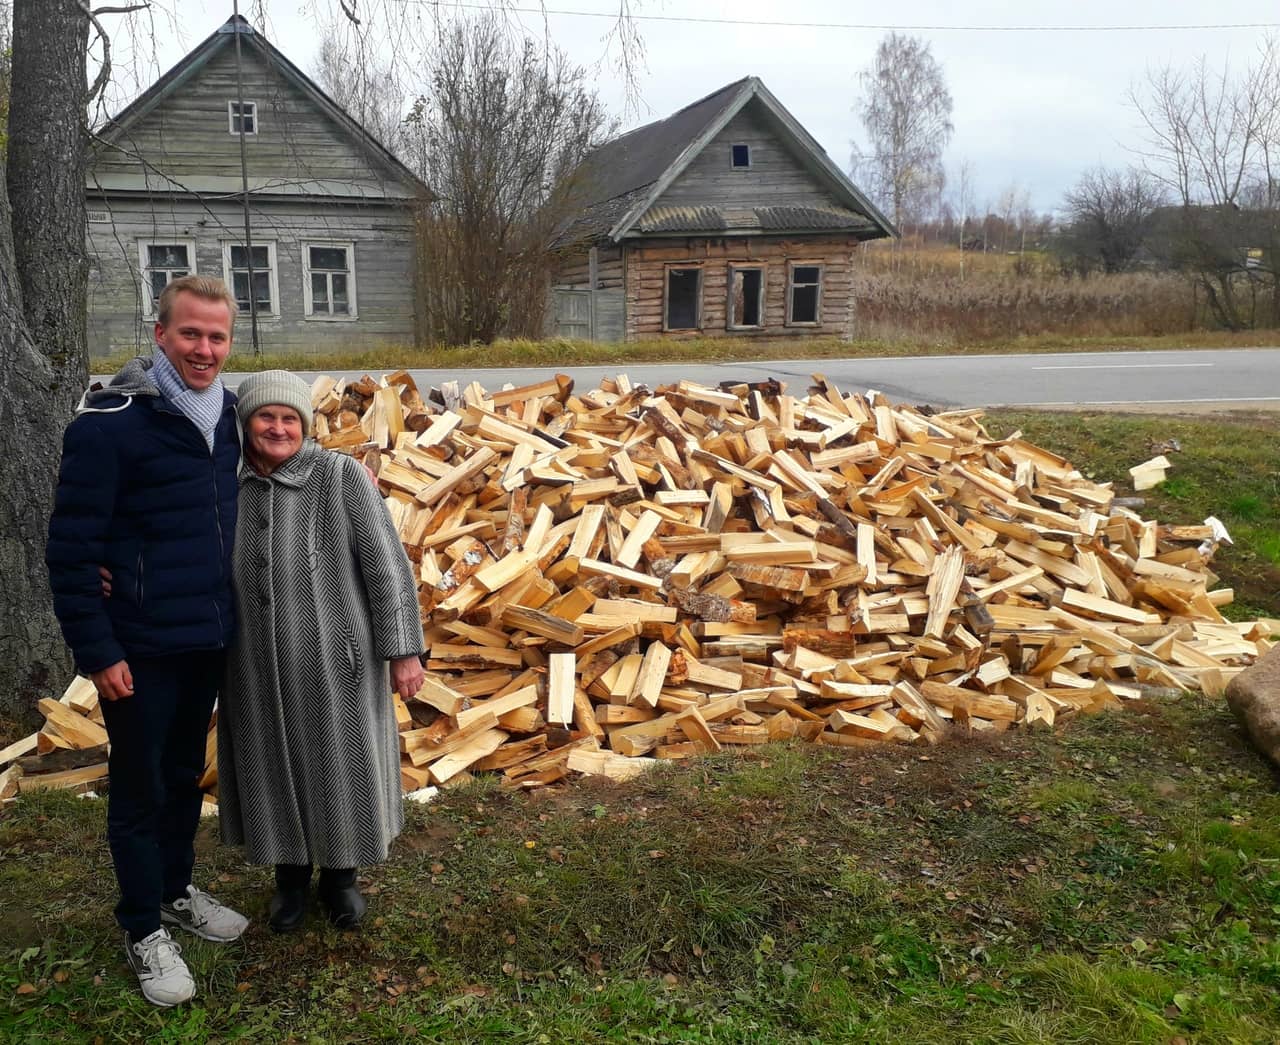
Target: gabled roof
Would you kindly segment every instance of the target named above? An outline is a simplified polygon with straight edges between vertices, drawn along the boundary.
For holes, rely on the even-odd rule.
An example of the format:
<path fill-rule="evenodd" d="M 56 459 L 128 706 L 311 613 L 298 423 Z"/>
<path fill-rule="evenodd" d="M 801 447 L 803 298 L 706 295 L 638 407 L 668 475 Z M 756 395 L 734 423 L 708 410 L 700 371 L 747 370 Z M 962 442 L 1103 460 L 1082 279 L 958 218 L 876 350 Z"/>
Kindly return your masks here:
<path fill-rule="evenodd" d="M 429 187 L 314 82 L 273 45 L 242 16 L 233 15 L 146 90 L 103 126 L 96 136 L 108 145 L 127 134 L 130 129 L 193 78 L 225 48 L 235 46 L 237 30 L 242 46 L 254 49 L 266 63 L 297 88 L 321 111 L 383 162 L 392 176 L 412 187 L 414 195 L 434 196 Z"/>
<path fill-rule="evenodd" d="M 750 76 L 725 86 L 671 115 L 609 141 L 589 154 L 575 174 L 576 213 L 557 239 L 560 244 L 607 238 L 614 242 L 643 231 L 659 231 L 650 219 L 640 222 L 652 206 L 716 135 L 753 99 L 759 100 L 778 134 L 811 173 L 830 190 L 836 208 L 797 216 L 806 232 L 834 228 L 859 228 L 870 238 L 898 235 L 893 225 L 830 159 L 820 145 L 767 89 L 758 77 Z M 698 229 L 734 227 L 733 218 L 705 213 L 719 208 L 678 208 L 693 211 Z M 785 228 L 786 215 L 774 212 L 796 208 L 763 208 L 771 213 L 759 217 L 757 228 Z M 657 224 L 675 229 L 674 215 Z"/>

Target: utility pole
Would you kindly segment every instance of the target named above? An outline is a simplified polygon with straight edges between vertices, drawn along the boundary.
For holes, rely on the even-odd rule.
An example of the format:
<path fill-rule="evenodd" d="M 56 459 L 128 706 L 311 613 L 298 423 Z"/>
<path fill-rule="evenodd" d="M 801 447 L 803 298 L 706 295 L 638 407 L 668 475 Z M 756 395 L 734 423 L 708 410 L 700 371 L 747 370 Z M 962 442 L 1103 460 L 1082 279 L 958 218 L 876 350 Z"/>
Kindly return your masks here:
<path fill-rule="evenodd" d="M 245 137 L 245 118 L 241 50 L 241 34 L 247 23 L 242 23 L 239 11 L 238 0 L 233 0 L 233 26 L 235 37 L 235 59 L 237 94 L 237 106 L 239 115 L 238 134 L 241 166 L 244 233 L 251 332 L 251 340 L 254 356 L 261 356 L 258 323 L 254 273 L 249 190 L 247 174 L 247 157 Z M 254 118 L 256 131 L 257 125 L 257 113 L 255 108 Z"/>

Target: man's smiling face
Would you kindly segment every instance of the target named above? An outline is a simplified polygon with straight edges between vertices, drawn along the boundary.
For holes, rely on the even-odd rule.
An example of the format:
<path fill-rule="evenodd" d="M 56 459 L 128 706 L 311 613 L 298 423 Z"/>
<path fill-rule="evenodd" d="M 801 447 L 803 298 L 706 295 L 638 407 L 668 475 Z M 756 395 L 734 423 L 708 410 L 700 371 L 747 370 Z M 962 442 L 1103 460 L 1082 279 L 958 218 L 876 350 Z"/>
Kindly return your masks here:
<path fill-rule="evenodd" d="M 156 323 L 155 339 L 187 387 L 195 391 L 204 390 L 213 384 L 230 352 L 232 343 L 232 316 L 226 303 L 220 300 L 210 300 L 188 292 L 180 292 L 174 298 L 167 323 Z"/>

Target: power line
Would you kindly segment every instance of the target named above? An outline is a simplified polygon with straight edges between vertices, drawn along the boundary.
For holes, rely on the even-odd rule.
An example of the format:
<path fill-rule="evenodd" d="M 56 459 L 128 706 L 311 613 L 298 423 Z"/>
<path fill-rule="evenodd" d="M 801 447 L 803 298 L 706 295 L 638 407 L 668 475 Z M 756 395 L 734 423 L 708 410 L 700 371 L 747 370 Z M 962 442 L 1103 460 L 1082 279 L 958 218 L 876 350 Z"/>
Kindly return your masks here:
<path fill-rule="evenodd" d="M 1055 24 L 1045 25 L 879 24 L 875 23 L 803 22 L 632 13 L 626 17 L 633 21 L 758 27 L 763 28 L 834 29 L 873 31 L 927 32 L 996 32 L 1001 33 L 1050 32 L 1054 33 L 1081 32 L 1089 33 L 1116 32 L 1240 30 L 1280 29 L 1280 22 L 1165 24 L 1071 25 Z M 540 7 L 504 6 L 502 10 L 515 14 L 546 15 L 603 19 L 617 21 L 621 16 L 616 12 L 585 11 Z M 490 11 L 494 9 L 490 4 L 466 2 L 462 0 L 396 0 L 402 4 L 427 7 Z"/>

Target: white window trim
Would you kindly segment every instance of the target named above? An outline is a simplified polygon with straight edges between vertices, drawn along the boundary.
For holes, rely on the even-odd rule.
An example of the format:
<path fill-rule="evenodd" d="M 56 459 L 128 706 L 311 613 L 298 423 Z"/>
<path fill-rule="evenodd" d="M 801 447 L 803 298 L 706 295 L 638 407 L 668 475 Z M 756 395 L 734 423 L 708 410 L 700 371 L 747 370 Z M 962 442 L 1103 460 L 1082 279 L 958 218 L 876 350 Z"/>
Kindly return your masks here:
<path fill-rule="evenodd" d="M 253 107 L 253 130 L 244 132 L 245 137 L 252 137 L 257 136 L 259 128 L 259 107 L 256 101 L 246 99 L 241 103 L 234 99 L 228 99 L 227 104 L 228 126 L 229 133 L 234 136 L 239 137 L 240 131 L 236 129 L 235 124 L 236 113 L 234 108 L 237 104 Z"/>
<path fill-rule="evenodd" d="M 358 320 L 358 309 L 354 241 L 318 240 L 304 240 L 301 244 L 302 250 L 304 318 L 320 322 L 352 322 Z M 348 259 L 348 291 L 349 315 L 335 315 L 314 312 L 311 290 L 311 282 L 310 251 L 312 247 L 346 249 Z"/>
<path fill-rule="evenodd" d="M 751 143 L 743 142 L 732 142 L 730 145 L 730 166 L 732 170 L 750 170 L 753 164 Z M 747 163 L 744 165 L 738 165 L 734 163 L 734 150 L 739 147 L 744 147 L 747 151 Z"/>
<path fill-rule="evenodd" d="M 800 327 L 816 327 L 822 325 L 823 292 L 825 281 L 825 263 L 818 261 L 788 261 L 786 296 L 786 325 Z M 817 292 L 815 306 L 815 321 L 797 321 L 792 318 L 793 296 L 793 291 L 796 285 L 794 279 L 795 269 L 801 267 L 813 267 L 818 269 Z"/>
<path fill-rule="evenodd" d="M 154 320 L 158 318 L 158 313 L 153 307 L 149 278 L 149 274 L 152 270 L 148 263 L 147 249 L 149 246 L 167 244 L 186 246 L 190 263 L 188 272 L 193 275 L 198 274 L 195 240 L 184 237 L 153 237 L 138 240 L 139 268 L 140 283 L 142 292 L 143 319 Z"/>
<path fill-rule="evenodd" d="M 700 331 L 702 327 L 703 315 L 703 303 L 704 281 L 703 266 L 699 263 L 689 263 L 673 262 L 664 266 L 664 273 L 662 294 L 663 310 L 663 332 Z M 671 270 L 697 270 L 698 274 L 695 325 L 691 327 L 682 327 L 674 328 L 669 325 L 669 279 Z"/>
<path fill-rule="evenodd" d="M 765 315 L 767 268 L 764 263 L 741 263 L 728 265 L 728 279 L 726 303 L 726 330 L 747 331 L 763 330 L 765 326 Z M 758 310 L 760 322 L 754 325 L 745 325 L 738 322 L 738 318 L 734 313 L 734 277 L 737 271 L 760 271 L 760 286 L 758 298 Z"/>
<path fill-rule="evenodd" d="M 275 240 L 261 240 L 255 239 L 252 244 L 254 248 L 265 246 L 268 250 L 269 272 L 272 307 L 271 311 L 258 311 L 258 317 L 277 317 L 281 315 L 281 303 L 279 293 L 277 254 L 277 245 Z M 243 240 L 221 240 L 223 264 L 223 281 L 234 295 L 234 285 L 231 262 L 231 247 L 236 246 L 244 246 Z M 246 309 L 242 314 L 247 316 L 250 312 Z"/>

